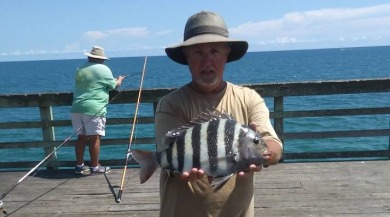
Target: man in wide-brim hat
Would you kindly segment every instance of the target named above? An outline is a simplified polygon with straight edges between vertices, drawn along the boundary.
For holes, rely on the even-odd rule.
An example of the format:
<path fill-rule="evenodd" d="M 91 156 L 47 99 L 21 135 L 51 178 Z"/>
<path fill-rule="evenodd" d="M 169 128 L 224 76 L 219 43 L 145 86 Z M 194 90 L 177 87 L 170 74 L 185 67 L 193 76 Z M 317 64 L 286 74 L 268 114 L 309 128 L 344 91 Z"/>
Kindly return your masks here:
<path fill-rule="evenodd" d="M 105 135 L 106 116 L 109 97 L 109 91 L 114 89 L 120 86 L 124 78 L 123 76 L 119 76 L 115 79 L 110 68 L 102 63 L 106 60 L 110 60 L 106 56 L 102 47 L 94 45 L 90 52 L 83 53 L 88 57 L 88 61 L 79 66 L 76 71 L 75 78 L 75 86 L 73 94 L 73 99 L 71 111 L 71 118 L 73 127 L 78 136 L 75 146 L 76 164 L 74 173 L 83 175 L 93 173 L 108 173 L 112 170 L 107 166 L 101 166 L 99 161 L 100 155 L 100 149 L 101 137 Z M 88 167 L 84 162 L 84 153 L 87 145 L 88 146 L 91 160 Z"/>
<path fill-rule="evenodd" d="M 183 42 L 165 49 L 167 56 L 176 62 L 186 65 L 188 64 L 184 53 L 182 48 L 189 46 L 197 44 L 205 43 L 220 42 L 226 42 L 231 47 L 231 51 L 226 62 L 230 62 L 238 60 L 246 54 L 248 47 L 248 43 L 245 41 L 233 39 L 229 38 L 229 33 L 226 25 L 223 19 L 218 15 L 214 13 L 210 12 L 201 12 L 194 15 L 189 18 L 184 31 L 184 38 Z"/>
<path fill-rule="evenodd" d="M 167 132 L 188 124 L 208 109 L 213 109 L 230 114 L 238 122 L 249 126 L 261 135 L 268 148 L 266 152 L 260 153 L 264 159 L 266 166 L 276 164 L 282 156 L 282 143 L 275 132 L 269 118 L 269 111 L 262 97 L 254 90 L 227 82 L 223 79 L 224 69 L 226 63 L 238 60 L 244 56 L 248 48 L 248 42 L 230 38 L 227 27 L 222 17 L 215 13 L 207 11 L 203 11 L 189 17 L 185 26 L 183 42 L 165 49 L 169 58 L 178 63 L 188 65 L 192 78 L 189 83 L 165 96 L 159 101 L 155 115 L 156 142 L 158 151 L 164 151 L 170 145 L 164 143 Z M 171 168 L 184 166 L 180 164 L 191 164 L 194 168 L 189 171 L 184 171 L 180 174 L 162 171 L 160 178 L 160 185 L 161 203 L 160 216 L 200 217 L 217 216 L 222 217 L 227 216 L 254 217 L 253 178 L 253 172 L 261 171 L 262 165 L 248 165 L 246 172 L 240 170 L 225 182 L 216 187 L 211 186 L 206 173 L 201 169 L 208 165 L 201 165 L 201 159 L 207 159 L 207 162 L 213 162 L 213 168 L 222 169 L 229 163 L 222 159 L 233 159 L 239 153 L 216 153 L 220 146 L 225 147 L 224 135 L 214 138 L 205 138 L 207 134 L 203 129 L 199 129 L 187 137 L 180 150 L 172 150 Z M 207 158 L 216 154 L 220 160 L 211 160 Z M 221 134 L 230 134 L 234 132 L 222 130 Z M 147 174 L 142 181 L 146 181 L 151 174 Z M 234 151 L 238 144 L 232 144 Z M 187 153 L 182 157 L 180 153 Z M 226 154 L 231 157 L 224 158 Z"/>
<path fill-rule="evenodd" d="M 93 46 L 91 51 L 89 52 L 84 52 L 85 55 L 91 58 L 105 60 L 110 60 L 110 59 L 106 57 L 104 50 L 105 49 L 99 46 Z"/>

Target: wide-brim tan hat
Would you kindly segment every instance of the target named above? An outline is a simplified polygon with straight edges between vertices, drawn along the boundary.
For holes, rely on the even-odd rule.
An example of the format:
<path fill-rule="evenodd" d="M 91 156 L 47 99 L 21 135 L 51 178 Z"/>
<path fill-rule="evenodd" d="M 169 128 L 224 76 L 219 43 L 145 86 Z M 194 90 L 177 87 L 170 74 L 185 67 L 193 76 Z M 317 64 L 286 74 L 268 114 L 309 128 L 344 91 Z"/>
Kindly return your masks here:
<path fill-rule="evenodd" d="M 229 35 L 227 27 L 222 17 L 215 13 L 207 11 L 202 11 L 196 14 L 195 14 L 188 18 L 185 28 L 184 33 L 184 37 L 183 42 L 173 46 L 165 48 L 165 51 L 168 57 L 178 63 L 185 65 L 188 65 L 187 60 L 183 52 L 183 47 L 198 44 L 216 42 L 226 42 L 231 47 L 231 51 L 228 57 L 227 62 L 236 61 L 244 56 L 248 49 L 248 43 L 245 41 L 233 39 L 229 38 Z"/>
<path fill-rule="evenodd" d="M 110 59 L 106 57 L 104 52 L 104 48 L 97 46 L 93 46 L 93 47 L 90 53 L 85 52 L 84 54 L 88 56 L 93 58 L 106 60 L 110 60 Z"/>

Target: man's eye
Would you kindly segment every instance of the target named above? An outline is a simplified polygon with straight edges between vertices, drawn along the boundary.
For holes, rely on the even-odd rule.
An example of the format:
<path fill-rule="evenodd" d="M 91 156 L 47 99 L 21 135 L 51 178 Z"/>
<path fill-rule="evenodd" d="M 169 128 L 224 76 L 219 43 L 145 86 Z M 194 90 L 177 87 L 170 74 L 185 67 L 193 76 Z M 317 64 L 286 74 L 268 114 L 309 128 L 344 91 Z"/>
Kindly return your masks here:
<path fill-rule="evenodd" d="M 211 53 L 214 54 L 220 53 L 221 52 L 217 49 L 213 49 L 212 51 L 211 49 Z"/>

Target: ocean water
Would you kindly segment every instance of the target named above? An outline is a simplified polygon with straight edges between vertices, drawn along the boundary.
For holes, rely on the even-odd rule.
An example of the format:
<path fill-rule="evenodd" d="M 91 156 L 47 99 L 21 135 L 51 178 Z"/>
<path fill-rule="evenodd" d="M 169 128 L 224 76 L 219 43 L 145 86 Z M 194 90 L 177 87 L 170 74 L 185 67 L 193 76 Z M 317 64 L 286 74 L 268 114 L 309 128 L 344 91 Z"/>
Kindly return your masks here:
<path fill-rule="evenodd" d="M 225 80 L 241 85 L 256 83 L 317 81 L 380 78 L 390 78 L 390 46 L 378 47 L 348 48 L 289 51 L 261 52 L 250 52 L 239 61 L 227 64 L 225 74 Z M 86 60 L 84 59 L 66 60 L 27 61 L 17 62 L 0 62 L 0 75 L 1 79 L 0 94 L 42 93 L 51 92 L 72 92 L 75 68 Z M 369 116 L 309 118 L 286 119 L 285 132 L 349 130 L 389 128 L 390 115 L 371 115 Z M 304 97 L 289 97 L 285 99 L 285 110 L 303 110 L 363 107 L 390 106 L 390 93 L 381 94 L 365 94 L 355 95 Z M 285 152 L 326 151 L 377 150 L 389 149 L 389 137 L 358 137 L 356 138 L 342 138 L 299 140 L 289 140 L 285 142 Z M 175 63 L 164 56 L 153 56 L 148 58 L 144 83 L 144 88 L 178 87 L 190 81 L 190 74 L 187 67 Z M 132 75 L 123 82 L 121 89 L 138 89 L 144 61 L 144 57 L 126 57 L 122 58 L 113 58 L 105 63 L 113 70 L 114 76 L 123 75 Z M 0 122 L 15 121 L 28 121 L 39 120 L 39 111 L 35 108 L 23 109 L 0 109 Z M 0 130 L 0 142 L 15 142 L 25 140 L 37 141 L 42 135 L 39 129 L 17 129 L 13 130 Z M 0 149 L 0 161 L 17 161 L 21 159 L 40 161 L 44 157 L 42 149 L 31 148 L 23 151 L 18 151 L 7 149 Z M 133 116 L 135 105 L 128 107 L 121 105 L 108 105 L 108 117 Z M 101 155 L 102 159 L 125 157 L 128 144 L 118 147 L 102 147 Z M 107 138 L 120 137 L 128 138 L 131 128 L 131 123 L 121 126 L 107 126 Z M 56 132 L 56 140 L 63 141 L 74 133 L 70 127 L 57 127 Z M 74 159 L 73 148 L 65 146 L 58 151 L 58 159 Z M 60 107 L 53 110 L 55 119 L 68 119 L 70 107 Z M 153 136 L 155 131 L 152 124 L 135 130 L 137 135 Z M 151 106 L 140 106 L 139 111 L 139 116 L 149 116 L 152 112 Z M 265 100 L 272 112 L 273 108 L 271 99 Z"/>

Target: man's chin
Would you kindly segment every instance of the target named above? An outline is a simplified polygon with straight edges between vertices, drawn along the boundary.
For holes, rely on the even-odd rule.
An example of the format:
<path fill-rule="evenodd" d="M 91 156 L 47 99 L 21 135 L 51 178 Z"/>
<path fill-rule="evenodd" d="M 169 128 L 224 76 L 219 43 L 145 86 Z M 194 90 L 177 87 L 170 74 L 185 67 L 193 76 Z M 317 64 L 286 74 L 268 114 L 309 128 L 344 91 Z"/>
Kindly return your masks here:
<path fill-rule="evenodd" d="M 199 82 L 197 83 L 201 86 L 203 86 L 207 87 L 216 85 L 217 82 L 213 81 L 201 81 L 203 82 Z"/>

